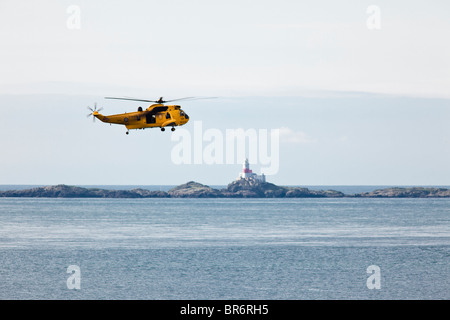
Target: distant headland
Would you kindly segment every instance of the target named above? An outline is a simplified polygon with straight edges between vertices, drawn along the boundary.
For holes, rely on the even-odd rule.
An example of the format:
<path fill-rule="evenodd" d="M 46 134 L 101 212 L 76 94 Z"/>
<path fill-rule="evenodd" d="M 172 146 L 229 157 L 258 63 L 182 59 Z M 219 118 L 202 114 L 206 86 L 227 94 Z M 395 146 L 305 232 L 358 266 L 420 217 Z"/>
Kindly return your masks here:
<path fill-rule="evenodd" d="M 450 198 L 450 189 L 442 188 L 418 187 L 413 187 L 401 188 L 399 187 L 380 189 L 372 191 L 349 195 L 333 190 L 311 190 L 307 188 L 297 187 L 288 187 L 280 186 L 251 177 L 236 180 L 232 182 L 224 189 L 215 189 L 197 182 L 191 181 L 173 188 L 167 191 L 152 191 L 140 188 L 129 190 L 111 190 L 96 188 L 87 188 L 75 186 L 61 185 L 39 187 L 22 190 L 9 190 L 0 192 L 0 197 L 21 197 L 44 198 L 342 198 L 346 197 L 353 198 Z"/>

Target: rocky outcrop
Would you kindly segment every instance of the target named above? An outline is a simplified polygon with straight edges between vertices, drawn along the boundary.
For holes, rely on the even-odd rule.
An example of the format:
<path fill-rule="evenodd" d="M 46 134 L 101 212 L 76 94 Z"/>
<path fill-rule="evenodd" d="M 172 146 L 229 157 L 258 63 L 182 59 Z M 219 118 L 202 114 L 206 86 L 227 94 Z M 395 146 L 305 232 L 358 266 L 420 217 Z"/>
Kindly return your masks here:
<path fill-rule="evenodd" d="M 250 178 L 245 179 L 241 179 L 234 181 L 228 185 L 226 189 L 221 192 L 228 197 L 251 197 L 274 198 L 278 198 L 287 197 L 291 198 L 308 197 L 342 197 L 346 196 L 342 192 L 331 190 L 310 190 L 306 188 L 294 187 L 286 187 L 278 186 L 274 184 L 257 180 Z"/>
<path fill-rule="evenodd" d="M 250 178 L 245 179 L 241 179 L 234 181 L 228 185 L 226 189 L 222 191 L 224 195 L 232 197 L 284 197 L 286 192 L 286 188 L 277 186 L 271 183 L 263 182 Z"/>
<path fill-rule="evenodd" d="M 432 198 L 450 197 L 450 189 L 440 188 L 411 187 L 407 188 L 402 188 L 397 187 L 393 188 L 378 189 L 371 192 L 366 192 L 354 195 L 355 197 L 386 198 L 427 198 L 434 197 Z"/>
<path fill-rule="evenodd" d="M 134 189 L 130 190 L 130 192 L 139 196 L 139 197 L 146 198 L 164 198 L 169 196 L 167 192 L 161 191 L 152 191 L 144 189 L 138 188 L 136 189 Z"/>
<path fill-rule="evenodd" d="M 305 188 L 300 188 L 294 187 L 296 188 L 290 188 L 286 193 L 285 197 L 292 198 L 303 198 L 322 197 L 320 198 L 327 197 L 343 197 L 347 196 L 343 193 L 339 191 L 331 190 L 312 190 Z"/>
<path fill-rule="evenodd" d="M 223 197 L 222 193 L 218 190 L 202 184 L 192 181 L 189 182 L 171 189 L 168 192 L 169 196 L 175 198 L 208 198 Z"/>
<path fill-rule="evenodd" d="M 54 198 L 131 198 L 152 197 L 165 196 L 158 191 L 151 191 L 139 189 L 129 190 L 108 190 L 96 188 L 85 188 L 73 186 L 61 185 L 54 186 L 41 187 L 23 190 L 15 190 L 0 192 L 0 197 L 31 197 Z M 167 194 L 165 194 L 166 198 Z"/>

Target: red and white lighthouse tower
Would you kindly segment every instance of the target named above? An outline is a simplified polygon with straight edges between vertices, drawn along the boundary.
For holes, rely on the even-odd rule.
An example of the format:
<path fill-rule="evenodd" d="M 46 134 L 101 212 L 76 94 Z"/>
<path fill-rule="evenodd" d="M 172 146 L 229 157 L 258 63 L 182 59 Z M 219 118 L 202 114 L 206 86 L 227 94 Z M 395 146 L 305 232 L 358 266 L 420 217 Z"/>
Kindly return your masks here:
<path fill-rule="evenodd" d="M 253 171 L 249 168 L 249 164 L 248 159 L 245 159 L 243 166 L 243 170 L 240 174 L 238 178 L 239 179 L 248 179 L 250 178 L 261 181 L 262 182 L 266 182 L 265 176 L 264 174 L 258 175 L 257 174 L 252 172 Z"/>

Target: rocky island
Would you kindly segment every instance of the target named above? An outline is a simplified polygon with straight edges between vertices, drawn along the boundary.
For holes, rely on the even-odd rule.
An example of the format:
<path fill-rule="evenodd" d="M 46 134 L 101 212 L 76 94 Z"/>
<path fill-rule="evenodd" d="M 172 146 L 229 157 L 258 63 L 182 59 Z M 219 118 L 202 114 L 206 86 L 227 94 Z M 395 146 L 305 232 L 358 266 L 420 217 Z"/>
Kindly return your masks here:
<path fill-rule="evenodd" d="M 253 172 L 250 168 L 248 159 L 245 159 L 242 170 L 237 179 L 230 183 L 223 189 L 215 189 L 197 182 L 191 181 L 173 188 L 167 191 L 155 191 L 139 188 L 128 190 L 111 190 L 96 188 L 85 188 L 76 186 L 60 185 L 40 187 L 22 190 L 18 190 L 0 191 L 0 197 L 65 198 L 341 198 L 345 197 L 360 198 L 445 198 L 450 197 L 450 189 L 440 188 L 411 187 L 405 188 L 388 188 L 375 190 L 371 192 L 366 192 L 348 195 L 336 190 L 312 190 L 302 187 L 296 187 L 278 186 L 272 183 L 267 182 L 264 174 L 259 175 Z"/>
<path fill-rule="evenodd" d="M 311 190 L 307 188 L 278 186 L 274 184 L 259 180 L 250 178 L 234 180 L 225 189 L 215 189 L 197 182 L 191 181 L 171 189 L 167 192 L 163 191 L 152 191 L 144 189 L 120 190 L 111 190 L 95 188 L 86 188 L 75 186 L 61 185 L 40 187 L 22 190 L 12 190 L 0 192 L 0 197 L 67 198 L 340 198 L 344 197 L 361 198 L 446 198 L 450 197 L 450 189 L 440 188 L 426 188 L 422 187 L 402 188 L 393 188 L 379 189 L 371 192 L 367 192 L 351 195 L 347 195 L 339 191 L 331 190 Z"/>
<path fill-rule="evenodd" d="M 366 192 L 354 195 L 354 197 L 359 197 L 382 198 L 441 198 L 450 197 L 450 189 L 442 188 L 435 188 L 415 187 L 411 187 L 403 188 L 396 187 L 392 188 L 378 189 L 371 192 Z"/>

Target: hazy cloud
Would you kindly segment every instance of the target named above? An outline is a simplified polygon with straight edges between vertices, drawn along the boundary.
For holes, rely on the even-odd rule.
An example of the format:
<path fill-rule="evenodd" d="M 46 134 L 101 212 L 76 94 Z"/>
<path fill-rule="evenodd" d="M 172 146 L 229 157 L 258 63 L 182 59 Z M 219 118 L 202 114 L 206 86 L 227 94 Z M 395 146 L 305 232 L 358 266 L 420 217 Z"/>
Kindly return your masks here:
<path fill-rule="evenodd" d="M 317 141 L 318 140 L 301 131 L 295 131 L 287 127 L 281 127 L 280 130 L 280 141 L 285 143 L 304 144 L 316 143 Z"/>

